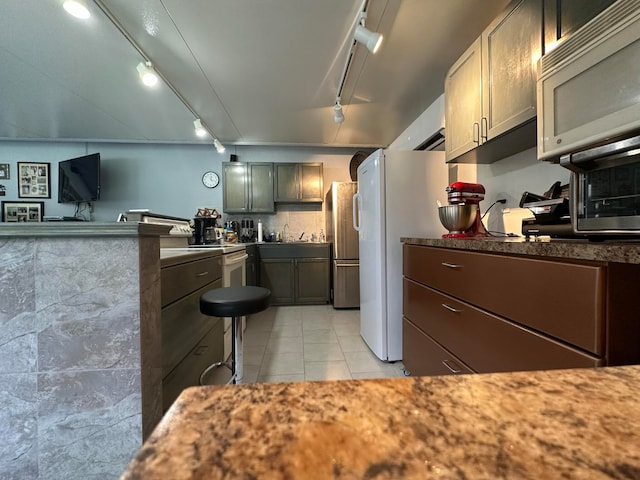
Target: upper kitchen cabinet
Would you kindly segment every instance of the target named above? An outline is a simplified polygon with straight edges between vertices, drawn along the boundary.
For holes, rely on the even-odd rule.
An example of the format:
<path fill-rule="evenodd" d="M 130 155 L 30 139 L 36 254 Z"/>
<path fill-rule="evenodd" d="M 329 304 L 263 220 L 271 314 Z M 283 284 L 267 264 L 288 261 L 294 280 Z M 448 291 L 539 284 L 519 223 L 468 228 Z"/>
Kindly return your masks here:
<path fill-rule="evenodd" d="M 482 34 L 452 66 L 445 79 L 446 158 L 448 162 L 465 163 L 490 163 L 528 148 L 535 146 L 536 88 L 537 61 L 540 57 L 542 46 L 542 0 L 518 0 L 511 3 L 507 9 L 487 27 Z"/>
<path fill-rule="evenodd" d="M 224 162 L 223 167 L 223 212 L 228 213 L 274 213 L 273 163 L 252 163 Z"/>
<path fill-rule="evenodd" d="M 615 0 L 544 0 L 544 53 L 551 51 L 558 43 L 566 38 L 595 16 L 615 2 Z"/>
<path fill-rule="evenodd" d="M 323 202 L 323 163 L 274 163 L 275 179 L 275 202 L 298 203 Z"/>

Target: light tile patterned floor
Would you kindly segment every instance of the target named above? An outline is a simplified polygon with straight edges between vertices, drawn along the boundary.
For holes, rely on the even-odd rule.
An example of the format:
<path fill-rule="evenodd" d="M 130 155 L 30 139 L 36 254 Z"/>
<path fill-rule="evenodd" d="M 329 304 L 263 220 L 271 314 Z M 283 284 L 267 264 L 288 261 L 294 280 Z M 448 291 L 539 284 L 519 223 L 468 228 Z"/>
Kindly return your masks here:
<path fill-rule="evenodd" d="M 369 349 L 359 334 L 359 310 L 338 310 L 323 305 L 321 306 L 295 306 L 271 307 L 266 311 L 248 317 L 244 340 L 244 383 L 267 382 L 357 379 L 367 378 L 398 377 L 403 376 L 403 362 L 388 363 L 380 361 Z"/>

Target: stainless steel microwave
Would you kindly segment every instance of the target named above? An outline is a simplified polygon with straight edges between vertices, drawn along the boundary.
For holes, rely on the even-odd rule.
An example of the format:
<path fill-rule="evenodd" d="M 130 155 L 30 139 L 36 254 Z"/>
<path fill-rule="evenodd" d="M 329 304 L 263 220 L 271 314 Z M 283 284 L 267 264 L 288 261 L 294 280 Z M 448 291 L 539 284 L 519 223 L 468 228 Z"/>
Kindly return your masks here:
<path fill-rule="evenodd" d="M 612 143 L 564 155 L 560 159 L 560 164 L 572 171 L 570 183 L 570 210 L 573 229 L 575 233 L 590 235 L 640 235 L 640 135 Z"/>
<path fill-rule="evenodd" d="M 538 159 L 557 162 L 560 156 L 599 144 L 612 141 L 640 129 L 640 0 L 622 0 L 614 3 L 540 59 L 537 86 L 538 132 Z"/>

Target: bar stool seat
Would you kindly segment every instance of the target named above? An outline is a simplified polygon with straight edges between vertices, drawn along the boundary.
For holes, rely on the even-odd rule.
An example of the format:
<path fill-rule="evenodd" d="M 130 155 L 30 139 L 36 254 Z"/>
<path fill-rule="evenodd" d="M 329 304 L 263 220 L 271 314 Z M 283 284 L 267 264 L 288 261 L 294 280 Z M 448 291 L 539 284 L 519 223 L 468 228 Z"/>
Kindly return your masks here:
<path fill-rule="evenodd" d="M 212 364 L 200 375 L 200 384 L 202 385 L 206 374 L 213 369 L 222 366 L 230 368 L 232 376 L 228 383 L 242 383 L 243 375 L 243 341 L 242 320 L 244 316 L 260 312 L 268 308 L 271 292 L 267 288 L 252 286 L 234 286 L 210 290 L 200 296 L 200 310 L 202 314 L 215 317 L 232 317 L 232 334 L 233 340 L 232 345 L 231 366 L 224 361 Z"/>

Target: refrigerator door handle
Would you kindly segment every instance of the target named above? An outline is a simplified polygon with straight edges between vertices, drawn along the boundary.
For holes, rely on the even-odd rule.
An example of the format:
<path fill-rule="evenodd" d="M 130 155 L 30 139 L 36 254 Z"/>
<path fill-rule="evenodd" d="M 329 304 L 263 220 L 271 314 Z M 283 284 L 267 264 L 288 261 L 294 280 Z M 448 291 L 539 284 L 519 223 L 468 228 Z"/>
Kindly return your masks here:
<path fill-rule="evenodd" d="M 352 203 L 353 213 L 353 226 L 355 230 L 359 232 L 360 231 L 359 218 L 359 208 L 358 210 L 360 194 L 358 193 L 357 193 L 353 195 Z"/>

